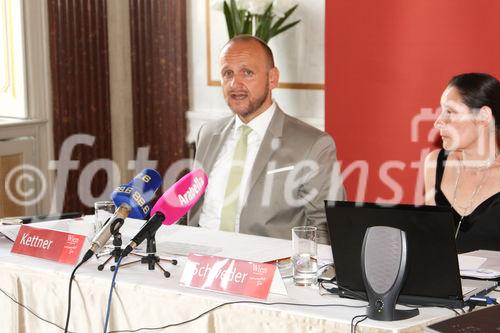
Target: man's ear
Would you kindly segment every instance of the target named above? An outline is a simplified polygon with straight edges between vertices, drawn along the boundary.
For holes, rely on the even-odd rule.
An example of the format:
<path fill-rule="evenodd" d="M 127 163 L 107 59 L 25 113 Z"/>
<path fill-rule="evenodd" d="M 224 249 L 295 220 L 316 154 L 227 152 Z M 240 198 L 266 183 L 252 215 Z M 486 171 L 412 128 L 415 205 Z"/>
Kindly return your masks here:
<path fill-rule="evenodd" d="M 277 87 L 279 82 L 279 76 L 280 74 L 278 68 L 274 67 L 273 68 L 269 70 L 269 89 L 271 90 Z"/>

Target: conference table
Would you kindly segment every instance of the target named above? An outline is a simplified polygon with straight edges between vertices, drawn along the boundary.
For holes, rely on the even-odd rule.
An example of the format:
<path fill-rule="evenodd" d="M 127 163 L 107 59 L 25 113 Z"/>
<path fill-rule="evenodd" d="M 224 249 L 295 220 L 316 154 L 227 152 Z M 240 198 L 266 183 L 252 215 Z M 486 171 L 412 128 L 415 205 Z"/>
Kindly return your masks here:
<path fill-rule="evenodd" d="M 290 276 L 283 279 L 287 295 L 270 293 L 265 303 L 298 303 L 303 305 L 278 304 L 274 305 L 258 304 L 261 300 L 253 298 L 180 286 L 179 282 L 188 253 L 197 252 L 201 254 L 262 262 L 287 256 L 291 254 L 291 241 L 177 225 L 161 226 L 156 235 L 157 252 L 160 256 L 178 259 L 178 265 L 162 264 L 172 275 L 167 279 L 160 270 L 148 270 L 147 265 L 138 264 L 120 268 L 117 275 L 110 315 L 108 332 L 231 332 L 351 332 L 351 318 L 365 314 L 367 302 L 342 298 L 332 294 L 320 295 L 318 286 L 305 287 L 295 286 Z M 22 255 L 10 253 L 12 242 L 0 236 L 0 332 L 62 332 L 66 316 L 69 278 L 74 266 Z M 72 292 L 71 318 L 69 328 L 70 332 L 103 332 L 108 296 L 113 272 L 106 268 L 100 272 L 96 267 L 105 259 L 94 257 L 77 270 Z M 357 332 L 421 332 L 430 324 L 454 316 L 454 312 L 445 308 L 420 308 L 420 315 L 407 320 L 388 322 L 365 320 L 357 326 Z M 93 215 L 77 219 L 38 223 L 31 226 L 55 229 L 89 235 L 92 229 Z M 144 221 L 128 219 L 121 230 L 124 244 L 138 231 Z M 318 255 L 320 263 L 332 261 L 331 247 L 319 244 Z M 213 308 L 228 302 L 239 302 L 222 306 L 188 323 L 164 329 L 160 327 L 188 321 Z M 87 238 L 82 253 L 88 249 L 90 243 Z M 143 244 L 138 250 L 145 250 Z"/>

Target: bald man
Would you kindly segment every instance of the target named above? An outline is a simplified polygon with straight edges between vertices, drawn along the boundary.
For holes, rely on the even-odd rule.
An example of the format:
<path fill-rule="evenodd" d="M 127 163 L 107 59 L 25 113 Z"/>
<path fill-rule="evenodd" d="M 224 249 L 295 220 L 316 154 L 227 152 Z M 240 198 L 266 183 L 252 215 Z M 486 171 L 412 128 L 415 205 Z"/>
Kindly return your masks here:
<path fill-rule="evenodd" d="M 209 176 L 208 186 L 204 196 L 190 212 L 187 224 L 213 229 L 287 239 L 291 239 L 291 228 L 305 225 L 318 227 L 319 242 L 328 243 L 328 231 L 323 200 L 344 200 L 344 190 L 339 173 L 334 142 L 329 135 L 283 112 L 272 98 L 272 90 L 278 86 L 279 70 L 275 67 L 272 51 L 263 41 L 252 36 L 241 35 L 232 39 L 223 47 L 219 58 L 221 81 L 225 101 L 234 114 L 233 116 L 204 124 L 198 133 L 195 162 L 203 167 Z"/>

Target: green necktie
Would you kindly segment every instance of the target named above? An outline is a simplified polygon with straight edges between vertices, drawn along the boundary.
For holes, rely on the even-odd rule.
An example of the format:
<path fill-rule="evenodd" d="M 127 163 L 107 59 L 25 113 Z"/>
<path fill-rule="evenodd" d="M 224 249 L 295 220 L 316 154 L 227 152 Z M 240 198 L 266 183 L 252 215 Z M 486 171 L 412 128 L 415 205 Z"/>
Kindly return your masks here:
<path fill-rule="evenodd" d="M 240 185 L 247 153 L 247 139 L 249 134 L 252 130 L 250 127 L 243 125 L 239 129 L 240 133 L 240 137 L 236 145 L 231 166 L 224 198 L 224 203 L 221 212 L 221 217 L 220 230 L 227 231 L 235 231 L 235 223 L 237 210 L 239 199 Z"/>

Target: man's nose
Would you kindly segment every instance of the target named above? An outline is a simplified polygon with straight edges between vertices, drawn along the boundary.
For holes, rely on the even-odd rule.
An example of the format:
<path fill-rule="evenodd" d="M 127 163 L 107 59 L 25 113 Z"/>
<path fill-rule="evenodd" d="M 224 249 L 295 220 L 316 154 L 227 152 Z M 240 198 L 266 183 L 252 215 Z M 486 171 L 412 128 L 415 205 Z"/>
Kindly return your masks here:
<path fill-rule="evenodd" d="M 241 86 L 242 82 L 240 76 L 236 75 L 234 75 L 230 82 L 230 86 L 233 87 L 237 87 Z"/>

